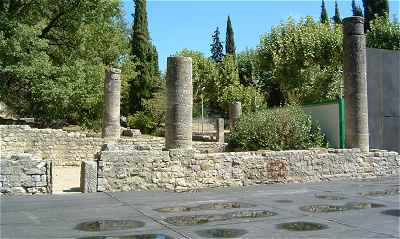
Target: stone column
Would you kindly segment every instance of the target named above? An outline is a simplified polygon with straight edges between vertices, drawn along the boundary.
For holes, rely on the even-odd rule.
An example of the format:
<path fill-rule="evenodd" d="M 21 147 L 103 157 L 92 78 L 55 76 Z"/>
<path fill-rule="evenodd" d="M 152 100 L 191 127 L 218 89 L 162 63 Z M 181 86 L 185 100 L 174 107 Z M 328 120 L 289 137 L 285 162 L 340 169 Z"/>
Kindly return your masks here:
<path fill-rule="evenodd" d="M 220 143 L 224 143 L 224 118 L 218 118 L 216 121 L 217 140 Z"/>
<path fill-rule="evenodd" d="M 80 191 L 83 193 L 88 193 L 97 192 L 97 162 L 95 161 L 82 161 L 81 164 L 80 186 Z"/>
<path fill-rule="evenodd" d="M 229 123 L 230 129 L 233 129 L 234 125 L 236 122 L 240 117 L 242 111 L 241 108 L 241 102 L 234 102 L 229 105 Z"/>
<path fill-rule="evenodd" d="M 121 82 L 120 78 L 121 70 L 114 68 L 110 68 L 106 70 L 106 76 L 104 84 L 104 106 L 103 111 L 102 134 L 102 138 L 114 139 L 118 139 L 120 136 L 120 100 L 121 86 Z"/>
<path fill-rule="evenodd" d="M 169 57 L 167 63 L 167 78 L 166 82 L 167 90 L 167 106 L 166 129 L 165 135 L 166 143 L 166 149 L 192 149 L 192 114 L 193 102 L 192 73 L 192 59 L 187 57 Z"/>
<path fill-rule="evenodd" d="M 346 144 L 348 148 L 359 148 L 365 152 L 369 151 L 368 111 L 367 89 L 366 66 L 366 41 L 364 33 L 364 18 L 355 16 L 346 18 L 343 21 L 343 42 L 344 58 L 343 56 L 344 66 L 343 70 L 344 78 L 345 117 L 346 133 Z"/>

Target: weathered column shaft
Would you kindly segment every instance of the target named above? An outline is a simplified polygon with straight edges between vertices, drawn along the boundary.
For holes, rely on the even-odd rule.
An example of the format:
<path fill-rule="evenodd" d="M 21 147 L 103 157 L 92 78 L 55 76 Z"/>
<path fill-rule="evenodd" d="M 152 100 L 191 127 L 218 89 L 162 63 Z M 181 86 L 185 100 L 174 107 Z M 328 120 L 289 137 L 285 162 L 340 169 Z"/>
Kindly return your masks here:
<path fill-rule="evenodd" d="M 345 117 L 346 133 L 346 144 L 348 148 L 359 148 L 363 151 L 369 151 L 368 113 L 367 87 L 366 68 L 366 41 L 364 33 L 364 19 L 361 17 L 348 17 L 343 20 L 343 35 L 344 66 L 343 70 L 344 78 Z"/>
<path fill-rule="evenodd" d="M 86 193 L 97 192 L 97 162 L 95 161 L 82 161 L 81 164 L 80 186 L 80 190 L 82 193 Z"/>
<path fill-rule="evenodd" d="M 220 143 L 224 143 L 224 118 L 218 118 L 216 121 L 216 127 L 217 137 L 217 141 Z"/>
<path fill-rule="evenodd" d="M 234 102 L 229 105 L 229 125 L 231 130 L 234 126 L 234 125 L 240 117 L 242 111 L 241 106 L 241 102 Z"/>
<path fill-rule="evenodd" d="M 104 138 L 112 138 L 116 139 L 120 137 L 120 104 L 121 82 L 120 77 L 121 71 L 115 68 L 111 68 L 106 71 L 106 76 L 104 86 L 104 104 L 103 113 L 102 136 Z"/>
<path fill-rule="evenodd" d="M 192 148 L 192 112 L 193 104 L 192 73 L 192 59 L 187 57 L 169 57 L 167 63 L 167 78 L 166 82 L 167 90 L 167 106 L 166 129 L 165 137 L 166 139 L 166 149 L 188 149 Z"/>

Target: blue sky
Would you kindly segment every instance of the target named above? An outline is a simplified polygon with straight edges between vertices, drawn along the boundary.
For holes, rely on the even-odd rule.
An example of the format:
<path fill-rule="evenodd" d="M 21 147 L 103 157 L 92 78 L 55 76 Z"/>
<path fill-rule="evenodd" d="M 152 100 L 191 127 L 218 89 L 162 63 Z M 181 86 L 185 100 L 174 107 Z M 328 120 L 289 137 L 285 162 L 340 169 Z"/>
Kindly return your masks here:
<path fill-rule="evenodd" d="M 164 71 L 166 67 L 166 61 L 167 57 L 185 48 L 202 51 L 206 56 L 210 56 L 210 51 L 211 35 L 218 25 L 221 32 L 221 40 L 225 41 L 226 20 L 228 15 L 231 16 L 235 37 L 237 53 L 247 48 L 255 48 L 259 42 L 261 35 L 269 31 L 272 26 L 276 25 L 285 20 L 290 16 L 296 19 L 306 16 L 313 16 L 319 19 L 321 1 L 317 0 L 303 1 L 298 0 L 286 1 L 273 0 L 255 1 L 245 1 L 231 0 L 209 1 L 175 0 L 177 1 L 159 0 L 151 0 L 147 2 L 147 9 L 150 35 L 158 51 L 159 56 L 160 70 Z M 132 15 L 134 11 L 133 0 L 124 0 L 124 5 L 125 19 L 130 26 L 133 20 Z M 351 0 L 339 0 L 338 2 L 340 11 L 342 18 L 351 15 Z M 390 6 L 391 16 L 394 12 L 399 18 L 399 0 L 390 1 Z M 334 15 L 334 0 L 326 0 L 329 17 Z M 361 0 L 357 2 L 362 6 Z"/>

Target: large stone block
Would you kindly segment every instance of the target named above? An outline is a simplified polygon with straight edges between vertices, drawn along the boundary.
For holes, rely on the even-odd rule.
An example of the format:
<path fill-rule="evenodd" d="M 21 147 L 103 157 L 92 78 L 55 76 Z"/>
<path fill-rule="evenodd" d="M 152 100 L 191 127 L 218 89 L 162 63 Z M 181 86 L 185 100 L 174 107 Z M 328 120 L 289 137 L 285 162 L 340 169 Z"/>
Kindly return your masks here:
<path fill-rule="evenodd" d="M 86 193 L 97 192 L 97 162 L 95 161 L 83 161 L 81 165 L 81 172 L 80 185 L 80 189 L 82 193 Z"/>

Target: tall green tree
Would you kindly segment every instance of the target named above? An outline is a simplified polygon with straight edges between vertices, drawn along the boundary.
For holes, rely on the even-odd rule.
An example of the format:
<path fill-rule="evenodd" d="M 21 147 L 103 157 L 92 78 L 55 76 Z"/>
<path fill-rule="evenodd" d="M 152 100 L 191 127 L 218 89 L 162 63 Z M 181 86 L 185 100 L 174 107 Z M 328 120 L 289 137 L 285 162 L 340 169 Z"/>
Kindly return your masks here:
<path fill-rule="evenodd" d="M 319 102 L 323 100 L 330 100 L 334 99 L 340 95 L 340 86 L 342 78 L 341 72 L 342 68 L 342 57 L 343 49 L 341 28 L 332 28 L 327 24 L 321 24 L 313 20 L 311 16 L 297 22 L 291 19 L 272 28 L 271 32 L 266 34 L 261 38 L 261 42 L 257 49 L 258 60 L 261 70 L 271 74 L 272 87 L 278 86 L 285 98 L 284 102 L 291 104 L 298 104 Z"/>
<path fill-rule="evenodd" d="M 234 37 L 234 33 L 230 17 L 229 15 L 227 21 L 226 38 L 225 46 L 226 54 L 228 55 L 232 55 L 234 56 L 236 51 Z"/>
<path fill-rule="evenodd" d="M 334 23 L 339 24 L 343 23 L 342 22 L 342 19 L 341 18 L 339 9 L 337 1 L 335 1 L 335 14 L 333 18 Z"/>
<path fill-rule="evenodd" d="M 138 75 L 135 79 L 130 81 L 129 97 L 130 113 L 136 112 L 144 109 L 144 99 L 150 99 L 155 90 L 156 90 L 160 75 L 158 67 L 158 55 L 155 47 L 152 43 L 148 29 L 147 13 L 146 6 L 146 0 L 134 0 L 135 6 L 134 21 L 132 29 L 131 46 L 131 55 L 135 57 L 139 62 L 137 69 Z"/>
<path fill-rule="evenodd" d="M 211 47 L 211 59 L 212 59 L 216 62 L 222 62 L 224 55 L 223 50 L 223 46 L 220 40 L 220 36 L 219 38 L 220 32 L 218 27 L 217 27 L 212 36 L 212 44 L 210 45 Z"/>
<path fill-rule="evenodd" d="M 370 30 L 370 22 L 373 20 L 377 17 L 385 16 L 385 14 L 389 14 L 389 5 L 387 0 L 363 0 L 365 19 L 365 31 Z"/>
<path fill-rule="evenodd" d="M 363 17 L 363 12 L 361 8 L 358 4 L 357 5 L 355 0 L 352 0 L 352 10 L 353 16 L 359 16 Z"/>
<path fill-rule="evenodd" d="M 321 10 L 320 21 L 322 23 L 328 23 L 329 21 L 329 19 L 326 7 L 325 0 L 322 0 Z"/>
<path fill-rule="evenodd" d="M 128 37 L 122 19 L 121 4 L 120 0 L 72 0 L 68 1 L 48 0 L 23 1 L 19 0 L 2 0 L 0 4 L 0 100 L 22 117 L 34 117 L 48 124 L 56 120 L 91 127 L 100 122 L 102 110 L 103 85 L 105 68 L 110 65 L 116 65 L 120 68 L 120 58 L 128 53 Z M 134 63 L 127 59 L 124 64 L 124 69 L 130 69 L 134 75 Z"/>

